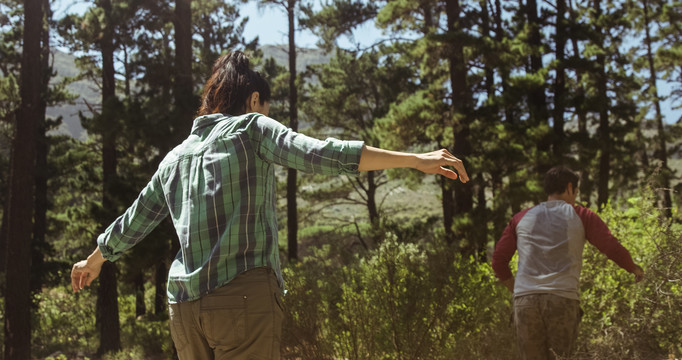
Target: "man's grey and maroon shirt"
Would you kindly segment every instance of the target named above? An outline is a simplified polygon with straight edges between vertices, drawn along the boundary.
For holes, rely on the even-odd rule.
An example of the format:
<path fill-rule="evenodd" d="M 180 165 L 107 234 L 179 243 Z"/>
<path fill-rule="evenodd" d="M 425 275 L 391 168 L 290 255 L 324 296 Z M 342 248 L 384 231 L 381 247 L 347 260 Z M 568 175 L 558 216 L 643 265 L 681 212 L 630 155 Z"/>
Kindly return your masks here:
<path fill-rule="evenodd" d="M 508 263 L 518 250 L 518 269 L 515 280 L 514 297 L 542 293 L 550 293 L 567 298 L 579 300 L 579 279 L 582 266 L 582 253 L 586 239 L 618 265 L 629 272 L 633 272 L 636 267 L 629 253 L 611 233 L 606 225 L 596 213 L 584 207 L 569 204 L 562 200 L 551 200 L 517 213 L 508 224 L 495 248 L 492 261 L 492 266 L 498 278 L 503 281 L 513 277 Z"/>

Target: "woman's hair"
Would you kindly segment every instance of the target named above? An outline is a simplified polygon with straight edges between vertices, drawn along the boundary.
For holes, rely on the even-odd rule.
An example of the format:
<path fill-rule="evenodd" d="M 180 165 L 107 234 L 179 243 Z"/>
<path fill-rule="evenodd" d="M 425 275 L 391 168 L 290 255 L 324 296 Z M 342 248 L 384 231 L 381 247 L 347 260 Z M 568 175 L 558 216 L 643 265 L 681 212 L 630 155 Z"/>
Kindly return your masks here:
<path fill-rule="evenodd" d="M 569 168 L 564 166 L 557 166 L 552 168 L 546 173 L 544 181 L 544 190 L 547 195 L 560 194 L 566 190 L 568 183 L 572 183 L 574 191 L 577 188 L 580 177 Z"/>
<path fill-rule="evenodd" d="M 250 69 L 248 57 L 242 51 L 233 51 L 222 56 L 215 61 L 211 75 L 204 87 L 201 103 L 197 116 L 215 113 L 223 113 L 233 115 L 244 114 L 246 101 L 253 92 L 259 92 L 260 103 L 263 104 L 270 100 L 271 94 L 269 85 L 259 73 Z"/>

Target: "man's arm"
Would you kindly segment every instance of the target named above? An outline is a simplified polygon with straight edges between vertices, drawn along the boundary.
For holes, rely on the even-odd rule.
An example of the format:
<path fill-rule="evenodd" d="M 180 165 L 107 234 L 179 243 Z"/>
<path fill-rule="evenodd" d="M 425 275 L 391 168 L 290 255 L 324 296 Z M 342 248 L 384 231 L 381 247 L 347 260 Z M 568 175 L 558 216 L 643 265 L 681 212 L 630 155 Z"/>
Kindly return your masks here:
<path fill-rule="evenodd" d="M 513 293 L 514 289 L 514 278 L 510 268 L 509 264 L 517 248 L 516 225 L 522 214 L 518 214 L 514 216 L 505 229 L 500 239 L 497 243 L 492 258 L 492 267 L 496 276 L 500 281 L 506 287 Z"/>
<path fill-rule="evenodd" d="M 394 168 L 413 168 L 428 174 L 439 174 L 454 180 L 458 178 L 465 184 L 469 179 L 465 169 L 461 160 L 457 158 L 444 149 L 427 153 L 417 154 L 398 152 L 381 149 L 365 145 L 363 148 L 359 165 L 359 171 L 365 171 L 380 170 Z M 450 169 L 445 166 L 454 168 L 456 172 Z"/>
<path fill-rule="evenodd" d="M 644 279 L 644 272 L 642 268 L 634 263 L 630 253 L 611 233 L 607 226 L 597 214 L 588 209 L 581 206 L 574 206 L 575 209 L 584 225 L 586 239 L 600 251 L 622 268 L 631 273 L 635 276 L 635 283 Z"/>
<path fill-rule="evenodd" d="M 501 282 L 509 291 L 513 293 L 514 291 L 515 278 L 511 277 L 510 278 L 502 281 Z"/>

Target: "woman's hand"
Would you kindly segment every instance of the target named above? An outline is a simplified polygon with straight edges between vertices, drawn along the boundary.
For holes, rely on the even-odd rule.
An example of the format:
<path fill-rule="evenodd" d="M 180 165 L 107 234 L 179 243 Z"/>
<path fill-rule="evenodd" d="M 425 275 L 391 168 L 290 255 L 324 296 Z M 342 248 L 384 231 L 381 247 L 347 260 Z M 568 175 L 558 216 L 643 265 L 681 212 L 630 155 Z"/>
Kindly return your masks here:
<path fill-rule="evenodd" d="M 99 276 L 102 265 L 106 260 L 102 256 L 98 248 L 85 260 L 83 260 L 73 265 L 71 273 L 71 282 L 73 291 L 77 292 L 86 286 L 90 286 L 93 281 Z"/>
<path fill-rule="evenodd" d="M 417 161 L 414 167 L 423 172 L 429 174 L 439 174 L 454 180 L 459 178 L 462 183 L 468 182 L 469 178 L 467 174 L 462 161 L 451 154 L 445 149 L 435 151 L 416 155 Z M 446 166 L 453 167 L 456 171 L 446 168 Z"/>

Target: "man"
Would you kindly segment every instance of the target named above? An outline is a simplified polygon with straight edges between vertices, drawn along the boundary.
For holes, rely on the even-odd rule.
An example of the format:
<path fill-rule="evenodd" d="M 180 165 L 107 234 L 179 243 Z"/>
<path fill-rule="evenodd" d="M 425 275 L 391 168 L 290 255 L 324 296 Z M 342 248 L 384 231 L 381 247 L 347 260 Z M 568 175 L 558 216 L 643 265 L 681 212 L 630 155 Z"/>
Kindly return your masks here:
<path fill-rule="evenodd" d="M 422 154 L 410 154 L 376 149 L 358 141 L 318 140 L 294 132 L 267 116 L 269 112 L 270 88 L 261 75 L 250 69 L 248 58 L 239 51 L 219 57 L 204 88 L 201 106 L 189 137 L 167 155 L 136 201 L 97 238 L 98 246 L 88 259 L 74 264 L 71 275 L 73 292 L 90 285 L 99 274 L 103 261 L 114 260 L 149 234 L 165 217 L 170 215 L 180 242 L 180 249 L 169 270 L 168 289 L 171 334 L 180 359 L 279 359 L 279 345 L 283 315 L 279 297 L 283 286 L 278 249 L 274 163 L 308 172 L 337 175 L 400 167 L 409 167 L 467 182 L 468 177 L 461 161 L 445 150 Z"/>
<path fill-rule="evenodd" d="M 579 177 L 567 167 L 559 166 L 551 169 L 546 173 L 544 184 L 547 201 L 514 215 L 496 246 L 491 263 L 497 277 L 513 294 L 513 312 L 518 344 L 522 359 L 552 359 L 569 355 L 577 337 L 580 317 L 579 294 L 579 280 L 582 264 L 582 253 L 586 239 L 610 259 L 627 271 L 634 274 L 636 283 L 644 278 L 643 269 L 634 263 L 629 253 L 610 232 L 598 215 L 586 208 L 575 205 Z M 518 270 L 515 279 L 509 267 L 509 261 L 518 250 Z"/>

